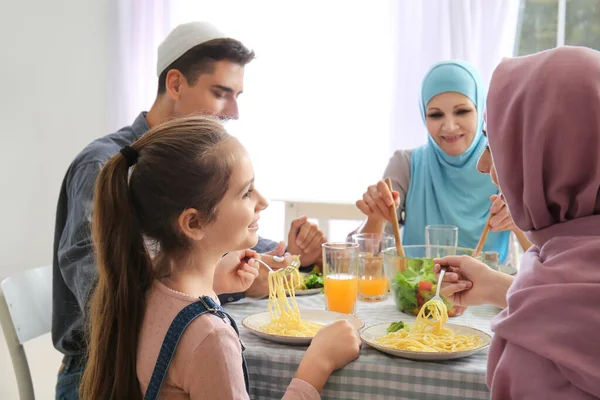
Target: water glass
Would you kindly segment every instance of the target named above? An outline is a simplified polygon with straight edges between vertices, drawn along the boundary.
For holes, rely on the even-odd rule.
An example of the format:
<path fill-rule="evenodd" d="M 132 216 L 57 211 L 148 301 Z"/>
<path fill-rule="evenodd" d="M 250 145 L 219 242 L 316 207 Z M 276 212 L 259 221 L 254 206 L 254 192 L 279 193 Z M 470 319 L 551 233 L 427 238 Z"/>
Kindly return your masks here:
<path fill-rule="evenodd" d="M 388 296 L 389 286 L 383 263 L 382 251 L 388 248 L 394 248 L 395 244 L 394 237 L 389 235 L 372 233 L 361 233 L 352 236 L 353 241 L 359 245 L 358 298 L 363 301 L 373 302 L 377 302 L 386 300 Z"/>
<path fill-rule="evenodd" d="M 428 225 L 425 229 L 425 243 L 427 250 L 426 258 L 435 258 L 439 256 L 432 251 L 433 248 L 440 246 L 454 248 L 458 247 L 458 227 L 451 225 Z"/>

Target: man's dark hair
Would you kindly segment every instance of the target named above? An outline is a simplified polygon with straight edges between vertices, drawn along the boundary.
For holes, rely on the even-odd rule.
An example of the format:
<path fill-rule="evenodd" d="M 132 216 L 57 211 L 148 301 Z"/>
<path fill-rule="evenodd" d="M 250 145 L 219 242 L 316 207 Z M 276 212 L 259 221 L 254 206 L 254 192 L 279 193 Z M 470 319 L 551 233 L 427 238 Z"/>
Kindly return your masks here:
<path fill-rule="evenodd" d="M 193 85 L 201 74 L 206 73 L 212 73 L 214 69 L 214 63 L 223 60 L 227 60 L 238 64 L 244 66 L 250 62 L 255 56 L 254 51 L 250 50 L 237 40 L 228 38 L 211 40 L 193 47 L 172 63 L 160 73 L 158 85 L 158 95 L 162 95 L 166 90 L 166 77 L 168 72 L 173 69 L 180 71 L 185 77 L 189 85 Z"/>

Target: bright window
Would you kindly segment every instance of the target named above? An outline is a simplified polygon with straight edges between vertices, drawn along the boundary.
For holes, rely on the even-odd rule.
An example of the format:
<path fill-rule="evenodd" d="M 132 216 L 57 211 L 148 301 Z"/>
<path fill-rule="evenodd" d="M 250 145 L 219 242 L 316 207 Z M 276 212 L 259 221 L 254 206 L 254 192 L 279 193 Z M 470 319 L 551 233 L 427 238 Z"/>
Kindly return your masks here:
<path fill-rule="evenodd" d="M 600 51 L 600 0 L 522 0 L 519 27 L 519 34 L 516 49 L 516 54 L 525 55 L 556 47 L 564 37 L 564 44 L 570 45 L 586 46 Z M 561 6 L 564 7 L 564 13 L 561 12 Z"/>

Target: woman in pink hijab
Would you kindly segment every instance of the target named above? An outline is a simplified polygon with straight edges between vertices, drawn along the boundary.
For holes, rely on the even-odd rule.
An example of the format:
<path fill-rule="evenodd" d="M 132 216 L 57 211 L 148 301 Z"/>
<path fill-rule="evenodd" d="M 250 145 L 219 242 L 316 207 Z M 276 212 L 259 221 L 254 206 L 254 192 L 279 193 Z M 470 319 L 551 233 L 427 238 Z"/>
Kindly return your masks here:
<path fill-rule="evenodd" d="M 581 47 L 563 47 L 528 56 L 504 60 L 493 74 L 487 101 L 487 132 L 493 159 L 484 152 L 478 168 L 490 174 L 503 193 L 514 221 L 534 245 L 523 256 L 520 271 L 515 279 L 493 270 L 469 257 L 450 257 L 438 260 L 438 264 L 450 266 L 443 293 L 460 305 L 496 304 L 504 309 L 492 323 L 494 335 L 489 354 L 487 382 L 493 399 L 559 399 L 572 400 L 600 398 L 600 52 Z"/>

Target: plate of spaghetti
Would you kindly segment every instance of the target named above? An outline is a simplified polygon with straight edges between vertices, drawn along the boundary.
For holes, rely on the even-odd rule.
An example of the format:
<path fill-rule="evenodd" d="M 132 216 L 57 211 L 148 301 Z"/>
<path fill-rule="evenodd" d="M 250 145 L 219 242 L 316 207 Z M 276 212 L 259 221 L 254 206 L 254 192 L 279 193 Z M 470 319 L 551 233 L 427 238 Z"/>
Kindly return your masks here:
<path fill-rule="evenodd" d="M 363 342 L 376 349 L 391 355 L 414 360 L 448 360 L 466 357 L 479 352 L 487 348 L 491 341 L 491 336 L 483 331 L 467 326 L 446 323 L 448 319 L 447 308 L 443 302 L 436 300 L 431 300 L 422 307 L 414 323 L 395 322 L 391 323 L 384 323 L 371 326 L 363 330 L 360 335 Z"/>
<path fill-rule="evenodd" d="M 271 341 L 288 344 L 307 345 L 321 327 L 339 320 L 347 320 L 357 329 L 363 328 L 364 324 L 358 317 L 350 315 L 321 310 L 299 309 L 295 299 L 295 285 L 303 279 L 297 269 L 287 277 L 283 269 L 269 274 L 268 280 L 269 284 L 269 292 L 268 311 L 251 315 L 243 319 L 242 325 L 251 332 L 258 336 Z"/>

